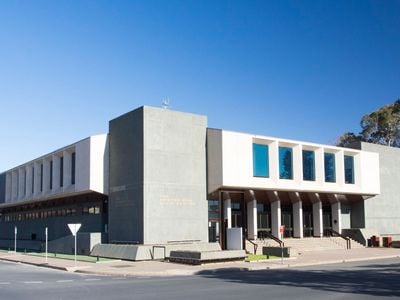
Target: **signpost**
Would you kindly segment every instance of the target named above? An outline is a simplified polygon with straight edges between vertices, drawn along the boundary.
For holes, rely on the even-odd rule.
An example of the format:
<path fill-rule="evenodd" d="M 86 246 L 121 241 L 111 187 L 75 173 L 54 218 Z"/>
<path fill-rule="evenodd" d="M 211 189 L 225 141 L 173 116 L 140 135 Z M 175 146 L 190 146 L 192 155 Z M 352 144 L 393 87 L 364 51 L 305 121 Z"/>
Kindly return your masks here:
<path fill-rule="evenodd" d="M 281 226 L 280 227 L 280 235 L 282 240 L 283 240 L 283 236 L 285 228 L 285 226 L 283 225 Z M 281 264 L 283 264 L 283 245 L 281 242 L 280 246 L 281 244 Z"/>
<path fill-rule="evenodd" d="M 75 266 L 76 266 L 77 248 L 77 233 L 79 230 L 81 226 L 81 224 L 79 223 L 75 224 L 68 224 L 68 226 L 71 232 L 74 237 L 74 245 L 75 262 Z"/>
<path fill-rule="evenodd" d="M 14 251 L 16 255 L 17 251 L 17 226 L 15 226 L 14 231 L 14 237 L 15 235 L 14 244 Z"/>
<path fill-rule="evenodd" d="M 46 226 L 45 231 L 45 258 L 47 264 L 48 262 L 48 229 Z"/>

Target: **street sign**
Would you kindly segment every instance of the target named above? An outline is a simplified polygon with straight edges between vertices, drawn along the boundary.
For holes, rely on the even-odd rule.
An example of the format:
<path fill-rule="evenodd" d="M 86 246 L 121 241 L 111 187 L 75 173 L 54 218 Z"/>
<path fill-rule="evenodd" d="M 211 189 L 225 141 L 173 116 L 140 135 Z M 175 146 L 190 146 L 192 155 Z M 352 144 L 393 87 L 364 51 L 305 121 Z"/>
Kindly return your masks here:
<path fill-rule="evenodd" d="M 75 224 L 68 224 L 68 226 L 73 236 L 76 236 L 76 234 L 79 230 L 81 226 L 81 224 L 79 223 Z"/>
<path fill-rule="evenodd" d="M 81 226 L 81 224 L 79 223 L 75 224 L 68 224 L 68 226 L 71 232 L 74 237 L 74 247 L 75 265 L 76 267 L 77 255 L 77 233 Z"/>

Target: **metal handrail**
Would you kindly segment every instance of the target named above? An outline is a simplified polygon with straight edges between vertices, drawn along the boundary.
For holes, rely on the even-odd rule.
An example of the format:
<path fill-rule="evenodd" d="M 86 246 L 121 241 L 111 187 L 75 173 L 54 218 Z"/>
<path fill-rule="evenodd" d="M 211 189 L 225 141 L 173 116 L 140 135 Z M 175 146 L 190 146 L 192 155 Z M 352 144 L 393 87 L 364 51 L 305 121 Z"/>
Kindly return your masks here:
<path fill-rule="evenodd" d="M 347 249 L 351 249 L 351 239 L 348 237 L 332 229 L 328 229 L 328 232 L 330 232 L 331 236 L 338 236 L 345 240 L 346 240 L 346 245 Z"/>
<path fill-rule="evenodd" d="M 254 255 L 256 255 L 258 246 L 258 244 L 253 242 L 254 241 L 252 241 L 248 239 L 245 240 L 247 241 L 251 244 L 253 245 L 254 249 Z"/>
<path fill-rule="evenodd" d="M 280 247 L 284 247 L 284 242 L 278 238 L 267 231 L 261 231 L 262 235 L 267 237 L 273 240 L 278 243 Z"/>

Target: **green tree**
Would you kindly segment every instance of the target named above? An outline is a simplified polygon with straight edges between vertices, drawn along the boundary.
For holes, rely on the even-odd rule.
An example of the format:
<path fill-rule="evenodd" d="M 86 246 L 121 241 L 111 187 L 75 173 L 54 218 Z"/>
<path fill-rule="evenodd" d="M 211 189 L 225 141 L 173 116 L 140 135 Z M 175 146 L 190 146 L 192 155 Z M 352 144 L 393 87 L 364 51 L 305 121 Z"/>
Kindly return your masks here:
<path fill-rule="evenodd" d="M 358 135 L 356 135 L 352 132 L 346 132 L 346 133 L 339 137 L 336 143 L 337 146 L 342 147 L 348 147 L 352 144 L 356 142 L 363 141 L 362 136 Z"/>
<path fill-rule="evenodd" d="M 336 145 L 345 147 L 356 141 L 364 141 L 372 143 L 398 147 L 400 147 L 400 98 L 393 103 L 385 105 L 384 106 L 369 114 L 363 116 L 360 123 L 361 128 L 361 132 L 357 135 L 351 132 L 347 132 L 338 138 Z"/>

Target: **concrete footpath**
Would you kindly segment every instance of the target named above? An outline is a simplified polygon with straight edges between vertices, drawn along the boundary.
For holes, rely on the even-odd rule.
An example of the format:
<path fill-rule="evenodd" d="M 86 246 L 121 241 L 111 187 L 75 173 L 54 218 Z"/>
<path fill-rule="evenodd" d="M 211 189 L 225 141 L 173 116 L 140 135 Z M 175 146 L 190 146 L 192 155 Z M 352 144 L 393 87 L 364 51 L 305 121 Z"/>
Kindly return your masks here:
<path fill-rule="evenodd" d="M 346 262 L 363 261 L 390 258 L 399 258 L 400 263 L 400 249 L 388 248 L 361 248 L 363 249 L 341 250 L 329 250 L 305 252 L 297 258 L 277 259 L 255 262 L 235 262 L 215 263 L 196 266 L 187 265 L 158 261 L 145 261 L 139 262 L 115 260 L 111 261 L 94 263 L 77 261 L 76 266 L 74 261 L 59 258 L 49 257 L 46 264 L 45 258 L 21 253 L 8 253 L 4 252 L 0 253 L 0 260 L 15 262 L 51 268 L 73 272 L 101 275 L 124 276 L 177 276 L 194 275 L 199 272 L 207 270 L 210 271 L 220 271 L 236 269 L 249 271 L 288 268 L 326 264 L 334 264 Z"/>

